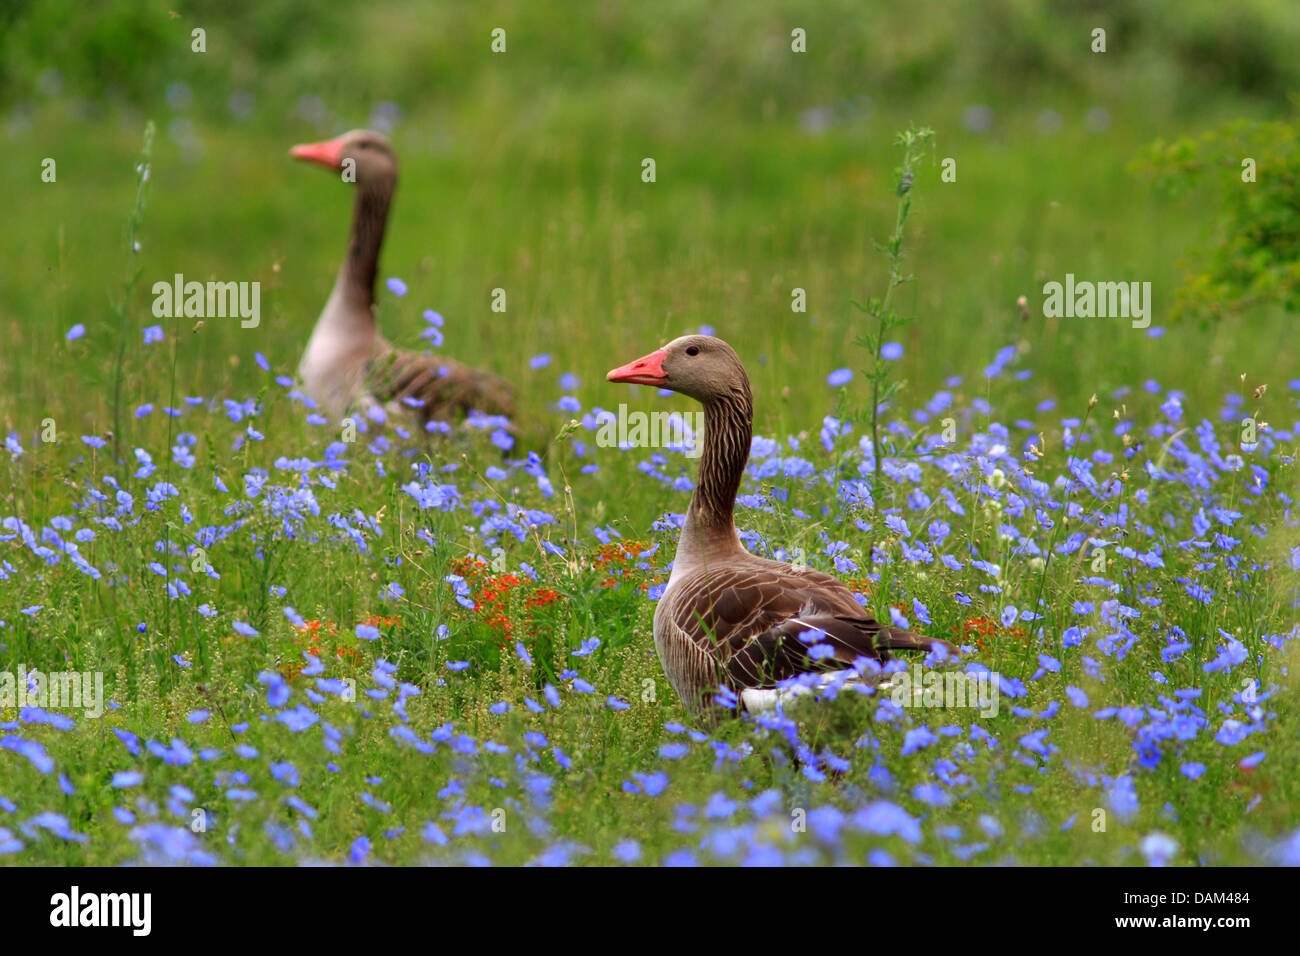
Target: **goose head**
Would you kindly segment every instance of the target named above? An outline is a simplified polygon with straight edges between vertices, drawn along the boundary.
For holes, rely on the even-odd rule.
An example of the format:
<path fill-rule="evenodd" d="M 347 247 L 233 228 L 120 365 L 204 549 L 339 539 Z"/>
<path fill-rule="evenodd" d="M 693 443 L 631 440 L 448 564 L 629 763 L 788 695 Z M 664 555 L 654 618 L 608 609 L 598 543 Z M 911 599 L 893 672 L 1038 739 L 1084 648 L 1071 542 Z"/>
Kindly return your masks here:
<path fill-rule="evenodd" d="M 648 385 L 671 390 L 695 399 L 707 406 L 749 387 L 742 363 L 733 348 L 721 339 L 708 335 L 694 334 L 680 337 L 641 358 L 612 370 L 607 375 L 607 381 Z"/>
<path fill-rule="evenodd" d="M 396 177 L 397 163 L 395 153 L 387 139 L 379 133 L 366 130 L 353 130 L 334 139 L 315 143 L 295 145 L 290 151 L 291 156 L 318 164 L 334 171 L 346 171 L 346 161 L 351 160 L 356 182 L 361 183 Z"/>

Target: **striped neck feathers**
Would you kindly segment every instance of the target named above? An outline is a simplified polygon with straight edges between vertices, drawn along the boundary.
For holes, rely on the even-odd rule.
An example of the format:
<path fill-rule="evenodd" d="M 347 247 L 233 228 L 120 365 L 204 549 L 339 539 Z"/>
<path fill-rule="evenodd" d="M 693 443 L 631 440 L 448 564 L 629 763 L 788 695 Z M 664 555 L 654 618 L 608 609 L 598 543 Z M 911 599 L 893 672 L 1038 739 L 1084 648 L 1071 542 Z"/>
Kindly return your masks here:
<path fill-rule="evenodd" d="M 358 183 L 347 256 L 340 270 L 339 283 L 346 288 L 348 301 L 365 308 L 368 314 L 374 301 L 374 287 L 378 271 L 378 263 L 389 209 L 396 183 L 396 175 L 389 174 Z"/>
<path fill-rule="evenodd" d="M 704 405 L 704 443 L 698 478 L 687 514 L 687 528 L 701 533 L 708 539 L 729 539 L 737 541 L 733 520 L 735 500 L 749 455 L 752 437 L 753 418 L 751 390 L 743 369 L 739 369 L 738 380 L 724 393 Z"/>

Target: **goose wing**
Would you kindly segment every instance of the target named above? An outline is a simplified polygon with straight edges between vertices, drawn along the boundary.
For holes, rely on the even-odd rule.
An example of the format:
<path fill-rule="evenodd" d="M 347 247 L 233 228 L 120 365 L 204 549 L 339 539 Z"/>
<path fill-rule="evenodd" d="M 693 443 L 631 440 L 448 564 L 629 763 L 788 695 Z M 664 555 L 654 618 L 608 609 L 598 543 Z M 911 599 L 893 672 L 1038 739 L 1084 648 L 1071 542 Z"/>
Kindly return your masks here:
<path fill-rule="evenodd" d="M 844 669 L 862 656 L 883 662 L 890 659 L 890 649 L 928 650 L 937 642 L 955 653 L 953 644 L 880 623 L 864 613 L 850 591 L 834 577 L 814 571 L 765 564 L 722 567 L 700 571 L 684 580 L 674 597 L 671 623 L 681 636 L 692 643 L 696 653 L 710 655 L 729 685 L 737 689 L 771 687 L 780 681 L 804 672 Z M 829 647 L 829 652 L 810 653 L 814 646 Z"/>
<path fill-rule="evenodd" d="M 514 415 L 514 390 L 508 381 L 492 373 L 472 368 L 452 359 L 402 350 L 392 350 L 373 359 L 368 368 L 368 389 L 374 397 L 384 402 L 409 398 L 420 402 L 416 410 L 423 420 L 451 421 L 465 417 L 472 408 L 488 414 L 510 416 Z"/>

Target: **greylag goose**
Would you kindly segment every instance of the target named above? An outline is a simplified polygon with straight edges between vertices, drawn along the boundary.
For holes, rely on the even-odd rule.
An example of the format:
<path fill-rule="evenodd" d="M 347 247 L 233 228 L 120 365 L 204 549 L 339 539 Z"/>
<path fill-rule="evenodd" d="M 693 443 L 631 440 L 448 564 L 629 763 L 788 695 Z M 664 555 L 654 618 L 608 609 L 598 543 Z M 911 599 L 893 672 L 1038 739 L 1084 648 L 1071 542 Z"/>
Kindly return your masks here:
<path fill-rule="evenodd" d="M 823 676 L 851 668 L 860 657 L 885 663 L 894 649 L 929 650 L 936 643 L 955 653 L 954 645 L 879 623 L 867 616 L 847 586 L 828 574 L 754 556 L 742 546 L 733 519 L 735 501 L 750 451 L 752 435 L 752 396 L 746 372 L 734 350 L 720 338 L 689 334 L 607 374 L 607 381 L 657 386 L 684 394 L 704 404 L 704 431 L 698 478 L 689 505 L 670 577 L 653 616 L 654 642 L 665 673 L 687 709 L 696 717 L 716 717 L 722 712 L 715 698 L 725 686 L 745 711 L 764 710 L 785 698 L 777 689 L 778 682 L 805 673 Z"/>
<path fill-rule="evenodd" d="M 397 160 L 390 143 L 378 133 L 358 129 L 329 141 L 293 146 L 291 155 L 341 173 L 344 181 L 355 182 L 356 196 L 347 252 L 331 294 L 311 336 L 298 369 L 304 392 L 336 419 L 366 400 L 402 405 L 412 410 L 422 425 L 432 420 L 449 421 L 463 416 L 472 409 L 491 414 L 510 416 L 514 413 L 513 390 L 509 383 L 492 373 L 475 370 L 451 359 L 395 349 L 378 332 L 373 310 L 378 261 L 390 205 L 397 180 Z"/>

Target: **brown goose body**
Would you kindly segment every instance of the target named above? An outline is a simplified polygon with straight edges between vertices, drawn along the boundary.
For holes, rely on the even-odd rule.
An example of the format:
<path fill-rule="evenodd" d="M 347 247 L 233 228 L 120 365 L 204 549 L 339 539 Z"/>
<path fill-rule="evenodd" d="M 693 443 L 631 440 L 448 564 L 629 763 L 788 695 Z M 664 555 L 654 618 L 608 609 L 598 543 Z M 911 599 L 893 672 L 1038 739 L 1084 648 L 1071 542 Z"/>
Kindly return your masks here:
<path fill-rule="evenodd" d="M 705 406 L 704 443 L 699 472 L 669 581 L 654 614 L 654 640 L 664 671 L 688 710 L 696 716 L 717 716 L 719 709 L 713 700 L 720 685 L 729 688 L 746 708 L 776 699 L 774 694 L 756 694 L 796 675 L 849 669 L 861 658 L 885 663 L 894 649 L 928 650 L 936 643 L 955 653 L 953 644 L 881 624 L 865 614 L 850 590 L 831 575 L 753 556 L 741 544 L 733 522 L 734 503 L 748 458 L 752 434 L 752 396 L 743 367 L 730 345 L 709 335 L 684 336 L 643 358 L 608 373 L 607 380 L 666 387 L 698 399 Z M 815 658 L 809 651 L 814 644 L 830 647 L 831 655 Z"/>
<path fill-rule="evenodd" d="M 422 424 L 431 421 L 453 421 L 465 417 L 472 410 L 509 417 L 515 415 L 514 392 L 509 382 L 493 373 L 469 367 L 450 358 L 431 356 L 391 348 L 371 360 L 367 368 L 368 394 L 383 402 L 400 402 L 414 412 Z"/>
<path fill-rule="evenodd" d="M 469 367 L 452 359 L 393 348 L 380 334 L 374 316 L 374 288 L 387 218 L 397 179 L 396 156 L 385 138 L 374 132 L 353 131 L 333 140 L 294 147 L 290 154 L 340 172 L 346 181 L 354 182 L 357 191 L 346 258 L 301 360 L 299 374 L 305 393 L 335 419 L 352 409 L 369 403 L 390 404 L 393 410 L 404 409 L 423 425 L 431 420 L 453 421 L 473 410 L 508 416 L 514 415 L 513 387 L 502 377 Z"/>

